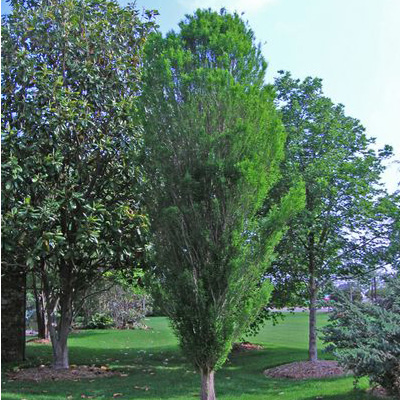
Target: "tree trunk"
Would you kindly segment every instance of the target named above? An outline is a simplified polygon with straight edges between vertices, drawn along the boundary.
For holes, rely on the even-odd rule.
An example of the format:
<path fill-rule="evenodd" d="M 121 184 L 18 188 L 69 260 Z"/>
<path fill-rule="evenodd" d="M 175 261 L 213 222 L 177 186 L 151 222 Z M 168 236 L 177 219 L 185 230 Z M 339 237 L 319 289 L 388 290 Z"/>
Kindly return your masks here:
<path fill-rule="evenodd" d="M 69 359 L 67 343 L 69 333 L 72 322 L 73 312 L 72 306 L 73 292 L 71 277 L 71 266 L 63 261 L 60 265 L 59 271 L 61 280 L 60 293 L 54 292 L 48 280 L 46 272 L 46 264 L 44 259 L 41 264 L 42 272 L 41 276 L 42 282 L 42 286 L 46 301 L 46 308 L 48 328 L 52 345 L 53 355 L 53 369 L 69 369 Z M 59 318 L 55 317 L 59 305 Z"/>
<path fill-rule="evenodd" d="M 33 281 L 32 279 L 33 285 L 33 291 L 35 299 L 36 315 L 38 334 L 38 338 L 43 339 L 49 339 L 49 335 L 47 319 L 45 293 L 41 290 L 39 291 L 36 284 L 36 279 L 34 273 L 32 275 Z"/>
<path fill-rule="evenodd" d="M 39 296 L 40 304 L 40 310 L 41 321 L 39 326 L 39 320 L 38 323 L 38 329 L 39 333 L 38 334 L 40 338 L 46 339 L 50 339 L 50 337 L 48 327 L 48 320 L 46 310 L 45 312 L 46 306 L 46 298 L 44 292 L 42 291 Z"/>
<path fill-rule="evenodd" d="M 317 295 L 318 291 L 317 287 L 315 283 L 315 277 L 311 275 L 310 280 L 310 285 L 309 289 L 310 293 L 309 318 L 309 361 L 313 361 L 313 362 L 318 360 L 317 345 L 317 329 L 316 325 L 317 305 Z"/>
<path fill-rule="evenodd" d="M 214 371 L 211 371 L 208 369 L 201 371 L 201 392 L 200 399 L 203 400 L 216 400 L 214 384 Z"/>
<path fill-rule="evenodd" d="M 54 313 L 55 315 L 55 309 L 48 317 L 48 328 L 50 335 L 52 345 L 53 355 L 53 369 L 69 369 L 69 357 L 67 343 L 70 328 L 72 320 L 69 315 L 62 315 L 61 313 L 59 324 L 56 324 Z"/>
<path fill-rule="evenodd" d="M 68 332 L 62 331 L 58 333 L 59 339 L 54 343 L 52 343 L 53 347 L 53 369 L 69 369 L 69 357 L 67 344 Z"/>
<path fill-rule="evenodd" d="M 10 267 L 2 266 L 1 293 L 1 358 L 2 362 L 8 362 L 23 361 L 25 358 L 25 336 L 26 320 L 25 316 L 26 306 L 26 273 L 24 268 L 15 266 Z"/>
<path fill-rule="evenodd" d="M 309 361 L 314 362 L 318 360 L 317 347 L 316 317 L 317 298 L 318 288 L 316 280 L 316 276 L 317 270 L 315 254 L 315 235 L 312 227 L 310 227 L 310 231 L 308 235 L 308 244 L 307 248 L 308 258 L 309 287 L 308 286 L 310 304 L 309 302 Z M 313 206 L 309 192 L 306 187 L 306 197 L 307 209 L 312 210 Z"/>

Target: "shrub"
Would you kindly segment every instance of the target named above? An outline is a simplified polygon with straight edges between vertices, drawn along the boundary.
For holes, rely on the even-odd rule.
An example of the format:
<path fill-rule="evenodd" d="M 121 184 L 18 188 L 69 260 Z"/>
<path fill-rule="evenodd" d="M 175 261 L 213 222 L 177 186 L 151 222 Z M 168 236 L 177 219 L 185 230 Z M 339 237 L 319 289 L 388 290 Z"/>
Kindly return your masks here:
<path fill-rule="evenodd" d="M 96 324 L 102 321 L 100 316 L 107 316 L 114 323 L 111 325 L 119 329 L 142 328 L 146 328 L 142 321 L 146 316 L 152 312 L 152 299 L 143 290 L 126 285 L 122 285 L 116 284 L 111 287 L 107 287 L 107 282 L 104 282 L 95 288 L 98 292 L 96 295 L 88 297 L 82 307 L 78 316 L 75 317 L 74 326 L 76 328 L 104 329 Z"/>
<path fill-rule="evenodd" d="M 371 383 L 380 385 L 386 389 L 388 393 L 396 396 L 400 396 L 400 275 L 388 282 L 385 297 L 381 299 L 379 303 L 362 303 L 358 302 L 352 303 L 342 294 L 338 294 L 337 300 L 334 304 L 334 310 L 330 317 L 330 324 L 323 329 L 325 343 L 329 343 L 327 349 L 335 354 L 340 364 L 353 371 L 357 380 L 362 376 L 368 376 Z"/>
<path fill-rule="evenodd" d="M 85 328 L 90 329 L 106 329 L 110 328 L 114 326 L 114 322 L 113 318 L 106 314 L 102 313 L 97 313 L 92 316 L 90 321 Z"/>
<path fill-rule="evenodd" d="M 142 322 L 145 317 L 151 310 L 151 300 L 149 296 L 145 294 L 137 294 L 127 289 L 120 286 L 116 286 L 110 290 L 104 300 L 104 305 L 115 324 L 118 329 L 127 329 L 146 328 L 145 324 Z"/>

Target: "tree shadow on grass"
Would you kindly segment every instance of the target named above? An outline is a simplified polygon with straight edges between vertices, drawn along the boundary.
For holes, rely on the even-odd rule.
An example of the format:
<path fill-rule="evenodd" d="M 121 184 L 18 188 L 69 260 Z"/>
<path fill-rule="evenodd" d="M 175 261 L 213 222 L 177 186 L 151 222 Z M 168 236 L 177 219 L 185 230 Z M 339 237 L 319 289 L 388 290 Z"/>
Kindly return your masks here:
<path fill-rule="evenodd" d="M 81 330 L 73 330 L 69 335 L 69 339 L 77 337 L 84 339 L 84 338 L 102 335 L 108 335 L 110 331 L 108 330 L 95 330 L 91 329 L 85 330 L 87 329 L 83 329 Z"/>
<path fill-rule="evenodd" d="M 381 397 L 377 397 L 370 394 L 367 391 L 363 390 L 354 389 L 346 393 L 346 400 L 395 400 L 395 398 L 387 397 L 383 398 Z M 322 400 L 343 400 L 343 394 L 339 394 L 337 395 L 326 395 L 322 397 L 319 398 Z M 316 400 L 315 396 L 311 397 L 305 397 L 300 400 Z"/>
<path fill-rule="evenodd" d="M 191 365 L 187 363 L 176 345 L 154 347 L 144 350 L 134 346 L 128 349 L 97 349 L 81 347 L 71 347 L 71 362 L 78 364 L 108 364 L 113 369 L 119 370 L 124 376 L 76 381 L 65 381 L 32 383 L 26 382 L 7 382 L 3 387 L 3 398 L 7 400 L 24 398 L 37 400 L 64 399 L 69 396 L 80 399 L 82 395 L 110 399 L 117 393 L 121 393 L 120 399 L 195 399 L 199 394 L 200 378 Z M 253 351 L 236 354 L 231 354 L 228 361 L 221 370 L 216 373 L 216 389 L 219 399 L 264 399 L 287 398 L 301 400 L 311 400 L 320 395 L 326 400 L 361 399 L 369 400 L 375 398 L 365 394 L 355 395 L 351 394 L 351 381 L 346 382 L 348 389 L 336 396 L 326 396 L 323 389 L 324 385 L 341 386 L 344 378 L 326 380 L 298 381 L 268 378 L 263 375 L 264 369 L 287 362 L 302 360 L 306 357 L 306 351 L 280 347 L 257 351 Z"/>

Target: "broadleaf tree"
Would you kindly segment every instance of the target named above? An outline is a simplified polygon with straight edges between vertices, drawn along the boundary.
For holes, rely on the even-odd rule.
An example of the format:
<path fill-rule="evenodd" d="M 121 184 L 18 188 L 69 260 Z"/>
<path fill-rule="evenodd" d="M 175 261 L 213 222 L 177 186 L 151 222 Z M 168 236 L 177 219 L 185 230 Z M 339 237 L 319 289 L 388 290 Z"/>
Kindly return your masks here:
<path fill-rule="evenodd" d="M 275 247 L 284 232 L 287 220 L 303 205 L 304 188 L 300 182 L 284 193 L 267 215 L 258 219 L 258 212 L 270 189 L 279 177 L 279 164 L 282 158 L 285 134 L 274 106 L 272 86 L 263 85 L 266 63 L 254 41 L 253 33 L 237 14 L 199 10 L 180 23 L 178 34 L 172 31 L 164 37 L 160 34 L 153 36 L 146 46 L 142 97 L 146 176 L 150 180 L 146 198 L 153 236 L 154 255 L 152 271 L 153 290 L 161 299 L 185 354 L 201 374 L 201 399 L 215 399 L 214 373 L 225 361 L 233 341 L 241 335 L 270 294 L 272 284 L 262 278 L 266 267 L 272 259 Z"/>
<path fill-rule="evenodd" d="M 141 210 L 140 188 L 144 177 L 136 159 L 142 138 L 137 123 L 137 100 L 140 89 L 141 52 L 147 35 L 154 25 L 152 11 L 141 18 L 134 6 L 120 7 L 117 2 L 105 0 L 64 0 L 58 1 L 13 2 L 13 11 L 2 20 L 2 181 L 3 273 L 19 268 L 34 272 L 45 295 L 48 326 L 52 343 L 55 368 L 69 368 L 67 340 L 74 311 L 73 306 L 107 270 L 132 266 L 142 250 L 148 220 Z"/>
<path fill-rule="evenodd" d="M 327 287 L 336 279 L 354 277 L 389 262 L 387 249 L 389 242 L 390 223 L 385 212 L 385 192 L 379 179 L 385 167 L 383 161 L 393 153 L 389 145 L 376 152 L 372 147 L 375 139 L 366 137 L 364 128 L 359 121 L 346 115 L 343 105 L 334 103 L 322 93 L 322 80 L 316 78 L 294 79 L 290 73 L 281 71 L 279 77 L 275 80 L 276 100 L 288 136 L 285 149 L 285 157 L 281 167 L 285 174 L 273 190 L 273 197 L 277 197 L 295 182 L 301 179 L 305 184 L 305 208 L 291 220 L 288 230 L 278 248 L 279 255 L 268 272 L 276 285 L 275 304 L 309 304 L 309 361 L 317 361 L 317 340 L 316 317 L 318 297 L 323 289 Z M 268 211 L 268 202 L 264 205 Z"/>

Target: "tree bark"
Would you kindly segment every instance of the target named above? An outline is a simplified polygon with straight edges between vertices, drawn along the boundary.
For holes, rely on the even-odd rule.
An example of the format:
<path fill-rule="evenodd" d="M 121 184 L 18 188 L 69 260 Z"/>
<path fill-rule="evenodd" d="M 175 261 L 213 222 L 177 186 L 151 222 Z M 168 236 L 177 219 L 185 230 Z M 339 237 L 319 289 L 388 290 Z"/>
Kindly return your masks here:
<path fill-rule="evenodd" d="M 53 348 L 53 369 L 69 369 L 69 357 L 67 343 L 68 334 L 65 330 L 58 333 L 59 338 L 53 344 L 52 342 Z"/>
<path fill-rule="evenodd" d="M 48 323 L 47 314 L 45 310 L 46 308 L 46 298 L 44 292 L 42 291 L 39 296 L 40 306 L 40 317 L 41 315 L 40 327 L 38 321 L 38 328 L 39 334 L 38 332 L 39 337 L 47 340 L 51 338 L 50 337 L 48 327 Z"/>
<path fill-rule="evenodd" d="M 36 279 L 34 273 L 32 274 L 33 290 L 35 299 L 36 315 L 38 334 L 38 338 L 43 339 L 49 339 L 49 335 L 47 319 L 45 294 L 44 291 L 38 289 L 36 283 Z"/>
<path fill-rule="evenodd" d="M 203 400 L 216 400 L 214 384 L 214 371 L 210 371 L 209 369 L 206 369 L 201 371 L 201 392 L 200 399 Z"/>
<path fill-rule="evenodd" d="M 311 231 L 308 236 L 308 262 L 309 282 L 309 286 L 308 290 L 310 303 L 309 304 L 309 361 L 314 362 L 318 360 L 317 345 L 316 318 L 317 320 L 317 300 L 318 288 L 316 280 L 316 271 L 315 248 L 315 236 L 313 231 Z"/>
<path fill-rule="evenodd" d="M 69 369 L 69 356 L 67 342 L 72 319 L 69 314 L 61 314 L 59 323 L 57 324 L 55 320 L 55 308 L 48 317 L 48 328 L 50 335 L 52 345 L 53 355 L 53 369 Z"/>
<path fill-rule="evenodd" d="M 309 289 L 310 293 L 309 316 L 309 361 L 313 362 L 318 360 L 317 345 L 316 317 L 317 311 L 317 297 L 318 289 L 315 283 L 315 277 L 311 275 Z"/>
<path fill-rule="evenodd" d="M 308 239 L 308 243 L 306 247 L 308 262 L 308 271 L 309 277 L 308 281 L 309 305 L 309 361 L 318 361 L 317 346 L 316 317 L 318 288 L 316 279 L 317 269 L 315 253 L 315 237 L 314 228 L 311 223 L 309 227 Z M 306 210 L 313 210 L 314 207 L 312 195 L 308 187 L 306 187 Z"/>
<path fill-rule="evenodd" d="M 51 288 L 47 279 L 47 275 L 42 272 L 42 280 L 43 290 L 45 294 L 46 302 L 46 309 L 48 324 L 48 329 L 52 345 L 53 355 L 53 369 L 69 369 L 69 357 L 67 343 L 69 333 L 72 321 L 73 314 L 72 309 L 72 301 L 73 291 L 71 281 L 68 275 L 69 271 L 66 264 L 62 263 L 60 270 L 62 278 L 61 294 L 52 296 Z M 59 306 L 60 315 L 57 322 L 56 312 Z M 45 265 L 44 260 L 42 263 L 42 268 L 44 271 Z"/>
<path fill-rule="evenodd" d="M 1 358 L 2 362 L 10 362 L 23 361 L 25 358 L 25 335 L 26 321 L 25 317 L 26 305 L 26 273 L 24 268 L 15 266 L 12 267 L 2 266 L 1 293 Z"/>

